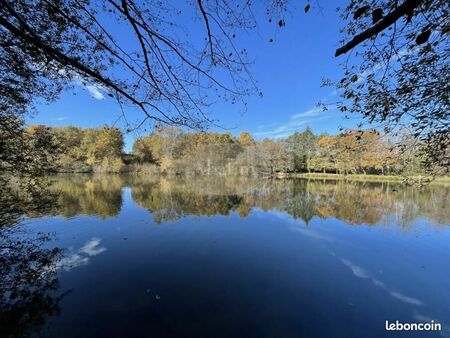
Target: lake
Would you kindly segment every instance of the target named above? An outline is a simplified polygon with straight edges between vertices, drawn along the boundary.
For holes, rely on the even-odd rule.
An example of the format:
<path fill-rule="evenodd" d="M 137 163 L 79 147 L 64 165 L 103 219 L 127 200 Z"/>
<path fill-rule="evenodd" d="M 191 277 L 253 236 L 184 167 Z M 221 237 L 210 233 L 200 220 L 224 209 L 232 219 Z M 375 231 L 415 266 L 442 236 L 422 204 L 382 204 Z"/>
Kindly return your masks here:
<path fill-rule="evenodd" d="M 3 280 L 0 336 L 91 337 L 377 337 L 385 336 L 450 337 L 450 187 L 437 185 L 421 188 L 407 187 L 394 183 L 349 182 L 328 180 L 268 180 L 241 178 L 205 178 L 173 179 L 157 177 L 68 175 L 54 178 L 50 191 L 55 194 L 54 205 L 45 212 L 30 210 L 20 225 L 8 227 L 7 239 L 21 249 L 11 261 L 10 281 Z M 430 332 L 392 332 L 385 329 L 386 320 L 391 323 L 440 322 L 443 330 Z M 27 266 L 27 260 L 34 260 L 33 266 Z"/>

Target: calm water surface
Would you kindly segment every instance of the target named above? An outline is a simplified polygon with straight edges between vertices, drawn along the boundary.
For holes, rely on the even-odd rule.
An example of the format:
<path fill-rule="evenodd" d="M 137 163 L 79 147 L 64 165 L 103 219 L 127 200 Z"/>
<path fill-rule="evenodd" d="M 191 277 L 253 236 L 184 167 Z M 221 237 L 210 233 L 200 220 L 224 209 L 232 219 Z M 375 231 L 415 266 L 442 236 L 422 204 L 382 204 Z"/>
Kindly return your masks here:
<path fill-rule="evenodd" d="M 332 181 L 280 180 L 259 180 L 228 178 L 177 180 L 115 176 L 68 176 L 55 179 L 52 190 L 58 192 L 57 203 L 48 214 L 29 213 L 15 238 L 32 239 L 38 232 L 51 235 L 35 246 L 36 251 L 57 247 L 63 249 L 61 256 L 42 264 L 42 276 L 52 273 L 55 280 L 51 287 L 35 285 L 35 280 L 20 281 L 26 290 L 36 290 L 31 302 L 12 302 L 6 309 L 15 313 L 8 325 L 2 329 L 4 334 L 27 335 L 50 337 L 394 337 L 450 337 L 450 187 L 432 186 L 420 189 L 389 183 L 348 183 Z M 442 332 L 385 332 L 385 320 L 406 322 L 439 321 L 443 326 Z"/>

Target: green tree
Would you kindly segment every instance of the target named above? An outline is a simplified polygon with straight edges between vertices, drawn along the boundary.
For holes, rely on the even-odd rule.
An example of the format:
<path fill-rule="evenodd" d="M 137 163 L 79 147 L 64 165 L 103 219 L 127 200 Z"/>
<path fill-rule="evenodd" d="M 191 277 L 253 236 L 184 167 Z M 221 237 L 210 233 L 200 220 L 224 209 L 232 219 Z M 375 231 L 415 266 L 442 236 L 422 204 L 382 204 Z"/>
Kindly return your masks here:
<path fill-rule="evenodd" d="M 292 135 L 288 137 L 286 141 L 291 155 L 293 158 L 294 166 L 294 170 L 300 172 L 310 171 L 310 160 L 315 150 L 314 146 L 316 137 L 308 126 L 303 132 L 296 132 Z"/>

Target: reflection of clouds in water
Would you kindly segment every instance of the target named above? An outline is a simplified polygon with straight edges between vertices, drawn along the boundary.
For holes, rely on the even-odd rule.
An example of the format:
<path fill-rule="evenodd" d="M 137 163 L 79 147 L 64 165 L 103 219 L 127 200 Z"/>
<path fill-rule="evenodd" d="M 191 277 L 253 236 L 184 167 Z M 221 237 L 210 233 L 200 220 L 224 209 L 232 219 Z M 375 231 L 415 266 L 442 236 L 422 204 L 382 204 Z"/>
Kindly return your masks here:
<path fill-rule="evenodd" d="M 352 272 L 356 277 L 364 279 L 370 279 L 374 285 L 384 290 L 391 296 L 396 299 L 408 304 L 419 306 L 424 305 L 423 302 L 415 298 L 411 297 L 405 295 L 400 292 L 390 289 L 386 284 L 376 279 L 371 277 L 369 272 L 368 272 L 363 268 L 355 264 L 349 260 L 342 258 L 340 259 L 346 266 L 350 268 Z M 321 234 L 316 231 L 309 229 L 297 227 L 292 227 L 292 230 L 298 232 L 310 237 L 327 241 L 333 241 L 333 239 L 325 235 Z M 334 253 L 330 253 L 334 256 L 337 255 Z"/>
<path fill-rule="evenodd" d="M 356 277 L 366 279 L 370 278 L 367 272 L 362 268 L 354 264 L 350 261 L 345 259 L 341 259 L 342 262 L 351 269 L 353 273 Z"/>
<path fill-rule="evenodd" d="M 99 247 L 99 246 L 101 239 L 95 238 L 93 238 L 87 242 L 86 243 L 79 251 L 88 255 L 89 256 L 95 256 L 107 250 L 106 249 L 105 247 Z"/>
<path fill-rule="evenodd" d="M 352 270 L 353 273 L 356 277 L 364 279 L 370 279 L 374 285 L 384 290 L 391 296 L 396 299 L 408 304 L 419 306 L 424 305 L 423 302 L 415 298 L 407 296 L 395 290 L 390 289 L 386 284 L 370 276 L 370 274 L 366 270 L 359 266 L 355 264 L 349 260 L 341 258 L 341 261 Z"/>
<path fill-rule="evenodd" d="M 292 228 L 291 226 L 292 231 L 298 232 L 304 235 L 309 237 L 326 241 L 331 242 L 334 240 L 330 237 L 326 235 L 324 235 L 316 231 L 311 229 L 303 228 L 297 226 L 293 226 Z"/>
<path fill-rule="evenodd" d="M 275 211 L 270 211 L 270 214 L 288 223 L 293 224 L 290 227 L 291 230 L 312 238 L 322 240 L 333 243 L 334 239 L 317 231 L 310 228 L 306 228 L 301 225 L 306 223 L 302 220 L 293 218 L 292 216 L 285 212 Z"/>
<path fill-rule="evenodd" d="M 291 223 L 295 223 L 298 224 L 299 222 L 303 222 L 302 220 L 298 220 L 293 218 L 290 214 L 283 211 L 276 210 L 276 209 L 268 211 L 265 211 L 259 208 L 254 208 L 256 216 L 262 218 L 266 218 L 268 214 L 275 217 L 287 222 Z"/>
<path fill-rule="evenodd" d="M 84 246 L 80 248 L 77 252 L 73 252 L 69 255 L 60 260 L 58 264 L 58 268 L 62 268 L 67 271 L 71 270 L 73 268 L 82 266 L 88 264 L 91 257 L 95 256 L 107 250 L 105 247 L 99 247 L 101 239 L 96 238 L 92 238 L 86 242 Z"/>
<path fill-rule="evenodd" d="M 419 306 L 423 305 L 423 304 L 420 300 L 404 295 L 399 292 L 395 291 L 389 291 L 389 294 L 393 297 L 403 302 Z"/>
<path fill-rule="evenodd" d="M 67 271 L 71 270 L 73 268 L 81 266 L 88 264 L 89 260 L 89 258 L 88 257 L 84 257 L 78 254 L 75 253 L 61 259 L 57 266 L 59 267 L 57 268 L 62 268 Z"/>

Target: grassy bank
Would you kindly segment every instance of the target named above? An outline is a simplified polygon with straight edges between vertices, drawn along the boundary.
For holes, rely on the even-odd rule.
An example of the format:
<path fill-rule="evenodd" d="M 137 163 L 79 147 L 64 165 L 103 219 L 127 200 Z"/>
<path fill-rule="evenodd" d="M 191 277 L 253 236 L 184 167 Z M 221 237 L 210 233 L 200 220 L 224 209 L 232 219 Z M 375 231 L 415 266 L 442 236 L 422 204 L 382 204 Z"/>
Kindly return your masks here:
<path fill-rule="evenodd" d="M 401 176 L 385 175 L 373 175 L 351 174 L 347 175 L 327 173 L 297 173 L 288 175 L 288 177 L 293 177 L 313 179 L 334 180 L 341 180 L 364 181 L 374 181 L 397 182 L 401 183 L 405 181 L 405 177 Z M 441 176 L 436 178 L 430 183 L 450 184 L 450 176 Z M 410 177 L 410 179 L 417 180 L 427 178 L 423 176 L 422 177 L 418 176 L 416 177 Z"/>

